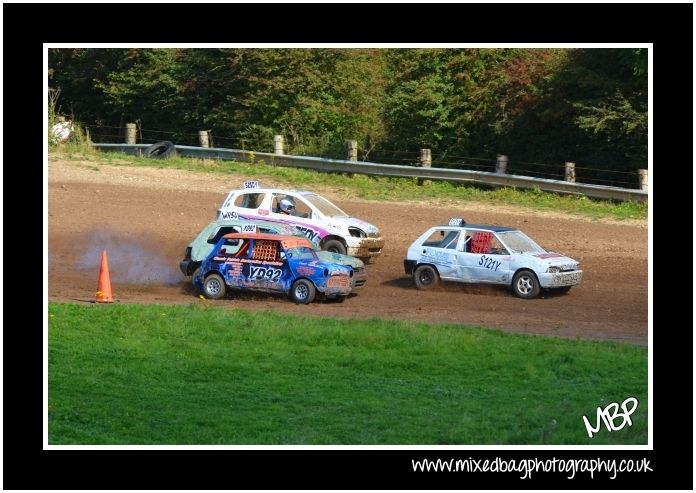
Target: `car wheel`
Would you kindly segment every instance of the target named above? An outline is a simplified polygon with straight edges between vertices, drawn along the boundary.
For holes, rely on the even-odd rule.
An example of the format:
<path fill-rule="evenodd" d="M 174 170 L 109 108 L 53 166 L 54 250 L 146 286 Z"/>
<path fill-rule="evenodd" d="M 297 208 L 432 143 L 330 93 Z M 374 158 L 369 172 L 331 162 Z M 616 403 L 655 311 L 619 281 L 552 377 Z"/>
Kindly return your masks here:
<path fill-rule="evenodd" d="M 521 270 L 513 277 L 512 288 L 515 295 L 521 298 L 528 299 L 534 298 L 538 296 L 540 291 L 540 286 L 537 277 L 532 271 L 526 270 Z"/>
<path fill-rule="evenodd" d="M 310 303 L 314 300 L 316 292 L 314 285 L 309 281 L 305 279 L 299 279 L 293 283 L 290 292 L 290 297 L 295 303 L 302 304 L 306 304 Z"/>
<path fill-rule="evenodd" d="M 144 156 L 153 158 L 158 159 L 162 159 L 177 156 L 175 145 L 170 141 L 162 141 L 154 144 L 149 147 L 143 151 Z"/>
<path fill-rule="evenodd" d="M 213 299 L 219 299 L 224 297 L 226 290 L 226 286 L 223 279 L 220 275 L 216 274 L 210 274 L 205 280 L 203 284 L 203 291 L 206 298 Z"/>
<path fill-rule="evenodd" d="M 201 270 L 199 266 L 197 269 L 195 269 L 191 277 L 191 281 L 194 286 L 196 285 L 196 280 L 201 274 Z"/>
<path fill-rule="evenodd" d="M 422 290 L 431 288 L 435 286 L 439 283 L 439 275 L 435 268 L 429 265 L 419 265 L 416 269 L 413 275 L 413 278 L 417 288 Z"/>
<path fill-rule="evenodd" d="M 329 240 L 323 244 L 322 249 L 329 252 L 342 254 L 345 255 L 347 250 L 343 243 L 339 240 Z"/>

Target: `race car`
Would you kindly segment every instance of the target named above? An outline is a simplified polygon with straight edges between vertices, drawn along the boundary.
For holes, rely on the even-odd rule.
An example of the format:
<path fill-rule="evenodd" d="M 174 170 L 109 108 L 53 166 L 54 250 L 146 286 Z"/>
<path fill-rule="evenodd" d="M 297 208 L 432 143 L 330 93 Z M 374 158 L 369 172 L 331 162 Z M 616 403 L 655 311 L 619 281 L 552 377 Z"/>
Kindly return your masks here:
<path fill-rule="evenodd" d="M 313 192 L 260 187 L 257 181 L 246 181 L 242 189 L 230 191 L 217 212 L 217 220 L 232 219 L 260 220 L 290 224 L 302 233 L 322 250 L 358 257 L 364 259 L 375 258 L 381 255 L 384 241 L 378 228 L 371 224 L 351 216 L 323 197 Z"/>
<path fill-rule="evenodd" d="M 319 260 L 309 241 L 303 237 L 255 233 L 229 233 L 221 238 L 193 276 L 193 284 L 201 290 L 205 297 L 211 299 L 219 299 L 224 297 L 228 290 L 239 290 L 287 293 L 295 303 L 306 304 L 314 300 L 317 293 L 326 298 L 342 301 L 351 293 L 353 272 L 351 267 Z"/>
<path fill-rule="evenodd" d="M 295 236 L 304 236 L 294 227 L 287 224 L 264 221 L 231 220 L 225 219 L 208 223 L 188 245 L 185 250 L 184 257 L 179 264 L 180 269 L 184 276 L 192 276 L 222 236 L 229 233 L 254 232 Z M 354 290 L 362 288 L 367 283 L 367 272 L 363 261 L 355 257 L 321 250 L 316 245 L 311 244 L 321 261 L 349 266 L 353 268 L 354 274 Z"/>
<path fill-rule="evenodd" d="M 528 299 L 538 297 L 542 288 L 565 292 L 581 282 L 583 273 L 578 262 L 561 254 L 546 251 L 517 228 L 466 223 L 462 218 L 452 218 L 447 225 L 433 226 L 421 235 L 407 250 L 404 266 L 406 274 L 412 276 L 417 289 L 429 289 L 437 285 L 440 280 L 468 283 L 490 283 L 510 286 L 517 297 Z"/>

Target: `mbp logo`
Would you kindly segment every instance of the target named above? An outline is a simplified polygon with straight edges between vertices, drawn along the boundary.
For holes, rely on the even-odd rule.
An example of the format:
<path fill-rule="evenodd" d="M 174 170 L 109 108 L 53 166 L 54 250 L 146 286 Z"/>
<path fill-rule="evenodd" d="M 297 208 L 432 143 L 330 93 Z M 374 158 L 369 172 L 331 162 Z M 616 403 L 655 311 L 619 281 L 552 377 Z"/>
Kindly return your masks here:
<path fill-rule="evenodd" d="M 608 431 L 618 431 L 624 428 L 628 423 L 628 427 L 632 425 L 631 416 L 638 406 L 638 399 L 634 397 L 628 397 L 620 406 L 623 412 L 618 412 L 619 408 L 619 403 L 611 403 L 605 408 L 598 407 L 596 415 L 596 427 L 592 427 L 587 417 L 583 415 L 583 420 L 587 431 L 590 438 L 600 430 L 603 421 Z M 615 421 L 620 416 L 622 420 L 620 426 L 616 426 Z M 629 411 L 629 404 L 631 406 Z"/>

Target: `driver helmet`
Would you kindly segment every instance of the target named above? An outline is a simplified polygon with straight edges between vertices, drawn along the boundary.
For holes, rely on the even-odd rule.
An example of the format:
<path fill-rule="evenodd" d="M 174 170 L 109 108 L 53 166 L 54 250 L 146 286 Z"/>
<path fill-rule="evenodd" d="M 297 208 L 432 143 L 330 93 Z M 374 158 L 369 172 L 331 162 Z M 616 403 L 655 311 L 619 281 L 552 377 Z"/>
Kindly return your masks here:
<path fill-rule="evenodd" d="M 281 211 L 286 213 L 289 214 L 293 214 L 295 211 L 295 204 L 292 198 L 288 197 L 284 197 L 284 198 L 280 200 L 279 205 Z"/>

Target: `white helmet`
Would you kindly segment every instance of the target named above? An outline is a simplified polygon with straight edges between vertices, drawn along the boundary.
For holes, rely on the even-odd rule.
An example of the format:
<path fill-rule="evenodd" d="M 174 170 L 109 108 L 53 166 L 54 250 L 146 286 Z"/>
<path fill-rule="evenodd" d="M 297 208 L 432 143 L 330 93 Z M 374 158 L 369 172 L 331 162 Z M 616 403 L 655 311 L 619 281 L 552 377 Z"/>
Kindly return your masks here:
<path fill-rule="evenodd" d="M 291 214 L 295 212 L 295 204 L 291 197 L 285 197 L 284 198 L 280 200 L 279 204 L 280 210 L 289 214 Z"/>

